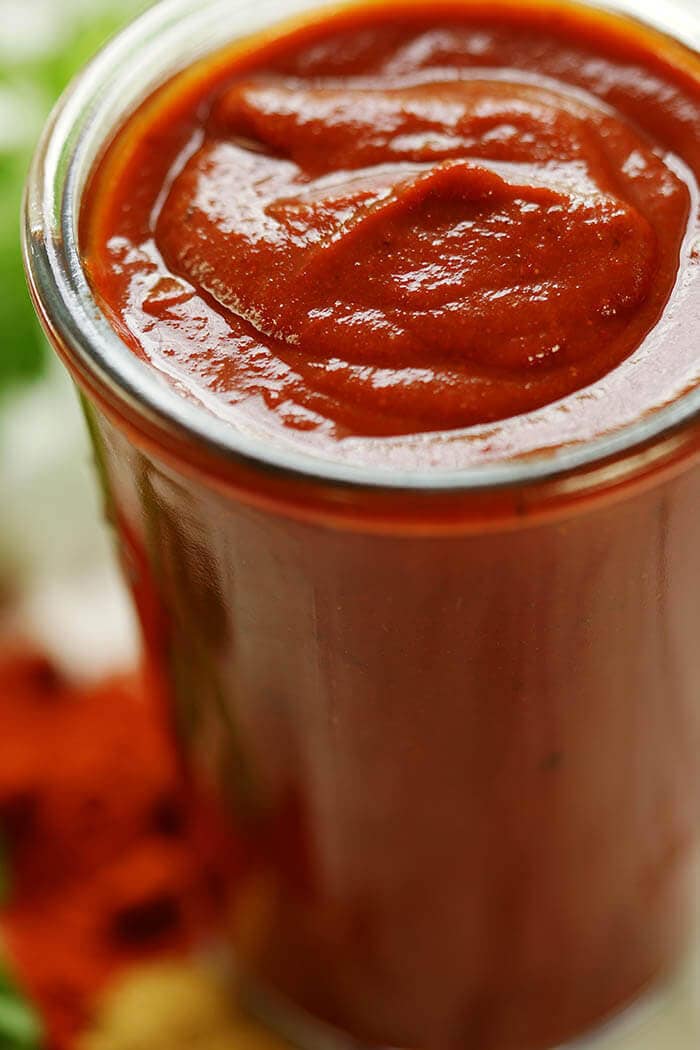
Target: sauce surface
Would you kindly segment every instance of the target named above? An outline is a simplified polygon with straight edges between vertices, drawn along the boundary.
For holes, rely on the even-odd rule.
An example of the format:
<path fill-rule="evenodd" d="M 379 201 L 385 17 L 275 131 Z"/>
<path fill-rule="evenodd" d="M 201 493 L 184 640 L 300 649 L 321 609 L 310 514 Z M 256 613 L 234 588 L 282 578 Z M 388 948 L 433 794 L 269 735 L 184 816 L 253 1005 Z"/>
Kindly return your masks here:
<path fill-rule="evenodd" d="M 509 458 L 600 436 L 675 398 L 699 378 L 695 336 L 700 310 L 696 246 L 700 160 L 700 81 L 662 56 L 657 39 L 627 24 L 564 8 L 556 15 L 524 4 L 520 10 L 472 5 L 433 10 L 356 8 L 212 61 L 161 89 L 119 134 L 93 180 L 83 214 L 83 242 L 90 279 L 109 316 L 127 343 L 173 381 L 179 390 L 237 426 L 326 457 L 357 462 L 452 468 L 490 459 Z"/>

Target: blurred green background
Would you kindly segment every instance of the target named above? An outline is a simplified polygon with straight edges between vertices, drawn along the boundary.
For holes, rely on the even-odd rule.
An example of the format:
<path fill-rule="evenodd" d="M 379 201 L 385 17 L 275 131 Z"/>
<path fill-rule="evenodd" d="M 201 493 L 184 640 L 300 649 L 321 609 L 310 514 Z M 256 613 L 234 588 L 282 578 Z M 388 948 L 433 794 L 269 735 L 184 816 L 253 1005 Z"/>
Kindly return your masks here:
<path fill-rule="evenodd" d="M 148 5 L 144 0 L 0 0 L 0 334 L 0 628 L 41 636 L 43 623 L 46 644 L 70 647 L 70 628 L 62 638 L 51 638 L 51 624 L 64 620 L 74 629 L 73 646 L 83 643 L 85 619 L 93 615 L 92 595 L 105 596 L 107 602 L 106 629 L 117 639 L 114 663 L 129 657 L 118 639 L 124 628 L 121 590 L 109 558 L 109 545 L 98 520 L 97 503 L 89 475 L 87 446 L 72 390 L 54 362 L 36 321 L 25 284 L 20 247 L 20 215 L 23 184 L 35 145 L 50 109 L 72 76 L 122 24 Z M 41 1044 L 41 1023 L 7 971 L 0 943 L 0 1050 L 33 1050 Z M 10 881 L 0 837 L 0 907 Z M 55 616 L 59 607 L 68 617 Z"/>
<path fill-rule="evenodd" d="M 148 6 L 148 0 L 0 0 L 0 334 L 0 630 L 4 628 L 8 609 L 15 610 L 23 601 L 30 631 L 52 646 L 57 624 L 88 626 L 97 619 L 89 601 L 73 601 L 71 616 L 63 615 L 69 585 L 84 596 L 87 589 L 113 595 L 118 586 L 110 559 L 109 540 L 99 522 L 98 499 L 89 466 L 90 456 L 74 392 L 43 338 L 26 289 L 20 246 L 20 215 L 23 186 L 34 148 L 49 112 L 70 79 L 122 25 Z M 73 650 L 89 651 L 92 645 L 82 630 L 73 641 Z M 60 637 L 61 646 L 70 649 L 70 637 Z"/>
<path fill-rule="evenodd" d="M 19 217 L 23 182 L 37 137 L 52 105 L 72 76 L 118 27 L 147 5 L 141 0 L 0 0 L 0 327 L 2 346 L 0 353 L 0 391 L 6 394 L 8 388 L 38 375 L 46 358 L 46 350 L 27 297 L 19 247 Z"/>

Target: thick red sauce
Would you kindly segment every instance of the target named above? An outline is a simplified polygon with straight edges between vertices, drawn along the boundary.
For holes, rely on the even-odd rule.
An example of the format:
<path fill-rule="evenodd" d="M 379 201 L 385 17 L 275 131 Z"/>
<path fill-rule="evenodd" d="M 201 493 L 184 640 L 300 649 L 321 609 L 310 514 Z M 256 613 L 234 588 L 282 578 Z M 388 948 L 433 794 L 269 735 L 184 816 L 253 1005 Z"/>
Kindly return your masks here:
<path fill-rule="evenodd" d="M 128 343 L 188 394 L 231 422 L 333 457 L 443 466 L 525 453 L 599 435 L 672 399 L 696 379 L 695 320 L 700 318 L 700 291 L 693 254 L 698 220 L 696 175 L 700 170 L 700 89 L 689 55 L 632 26 L 578 9 L 471 5 L 437 8 L 355 9 L 219 57 L 178 78 L 148 102 L 113 143 L 87 197 L 83 234 L 88 271 L 101 300 Z"/>
<path fill-rule="evenodd" d="M 699 468 L 605 494 L 540 515 L 536 494 L 506 493 L 480 531 L 456 504 L 425 498 L 417 510 L 397 497 L 388 527 L 359 489 L 344 492 L 352 523 L 306 514 L 214 487 L 91 408 L 92 433 L 152 659 L 168 676 L 189 752 L 227 799 L 249 863 L 236 926 L 236 956 L 264 985 L 367 1045 L 456 1050 L 539 1050 L 562 1045 L 625 1004 L 678 961 L 688 932 L 687 881 L 697 844 Z M 696 173 L 700 172 L 700 84 L 690 52 L 629 22 L 563 5 L 506 2 L 419 4 L 351 9 L 215 57 L 180 76 L 143 105 L 110 147 L 87 193 L 81 232 L 88 273 L 113 323 L 136 353 L 230 424 L 336 459 L 441 469 L 586 440 L 653 410 L 699 380 L 700 278 Z"/>

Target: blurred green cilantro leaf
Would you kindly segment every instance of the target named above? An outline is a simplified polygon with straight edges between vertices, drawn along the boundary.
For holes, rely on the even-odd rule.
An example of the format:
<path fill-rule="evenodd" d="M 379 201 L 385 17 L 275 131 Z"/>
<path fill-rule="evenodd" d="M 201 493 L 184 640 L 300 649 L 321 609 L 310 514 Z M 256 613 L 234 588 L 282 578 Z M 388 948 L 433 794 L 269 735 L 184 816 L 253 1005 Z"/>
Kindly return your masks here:
<path fill-rule="evenodd" d="M 22 190 L 35 142 L 50 108 L 74 74 L 122 24 L 147 5 L 143 0 L 95 0 L 90 6 L 77 0 L 49 3 L 44 0 L 0 0 L 0 19 L 3 24 L 3 36 L 0 40 L 0 392 L 11 383 L 32 378 L 40 372 L 46 355 L 45 345 L 27 293 L 22 266 L 19 233 Z"/>
<path fill-rule="evenodd" d="M 39 369 L 43 354 L 43 343 L 28 298 L 22 268 L 18 237 L 19 215 L 22 187 L 28 159 L 21 152 L 0 154 L 0 290 L 0 388 L 11 379 L 29 378 Z"/>
<path fill-rule="evenodd" d="M 27 1001 L 4 969 L 0 968 L 0 1050 L 39 1050 L 42 1044 L 42 1024 L 37 1012 Z"/>

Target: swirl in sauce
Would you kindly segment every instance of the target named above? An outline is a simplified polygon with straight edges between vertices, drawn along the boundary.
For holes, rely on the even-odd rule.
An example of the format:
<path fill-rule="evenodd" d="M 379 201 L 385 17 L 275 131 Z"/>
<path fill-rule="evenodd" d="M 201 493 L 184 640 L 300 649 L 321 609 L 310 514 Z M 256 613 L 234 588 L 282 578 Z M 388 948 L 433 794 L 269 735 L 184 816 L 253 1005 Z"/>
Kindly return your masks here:
<path fill-rule="evenodd" d="M 171 84 L 118 139 L 95 182 L 87 204 L 88 269 L 98 293 L 131 346 L 172 377 L 180 388 L 241 428 L 251 426 L 333 457 L 449 466 L 586 439 L 631 420 L 674 396 L 690 383 L 695 354 L 682 330 L 700 310 L 691 245 L 697 221 L 696 171 L 700 160 L 700 99 L 692 79 L 613 30 L 588 40 L 584 17 L 568 15 L 545 29 L 533 12 L 472 22 L 467 9 L 449 22 L 355 12 L 355 26 L 314 26 L 245 54 L 183 96 Z"/>

